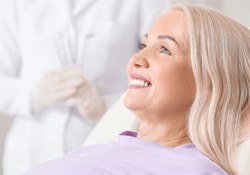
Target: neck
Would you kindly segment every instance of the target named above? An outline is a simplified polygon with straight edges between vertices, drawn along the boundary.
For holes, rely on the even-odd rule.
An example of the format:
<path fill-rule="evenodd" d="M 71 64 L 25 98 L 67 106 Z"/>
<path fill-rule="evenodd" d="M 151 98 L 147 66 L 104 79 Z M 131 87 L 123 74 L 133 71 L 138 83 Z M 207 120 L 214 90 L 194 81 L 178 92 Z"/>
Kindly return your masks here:
<path fill-rule="evenodd" d="M 137 137 L 144 140 L 151 141 L 164 145 L 168 147 L 174 147 L 185 144 L 190 143 L 191 143 L 190 139 L 188 137 L 187 132 L 184 121 L 182 122 L 178 121 L 174 122 L 161 122 L 153 123 L 152 121 L 148 122 L 147 121 L 143 121 L 142 123 L 141 121 L 139 128 L 138 135 Z"/>

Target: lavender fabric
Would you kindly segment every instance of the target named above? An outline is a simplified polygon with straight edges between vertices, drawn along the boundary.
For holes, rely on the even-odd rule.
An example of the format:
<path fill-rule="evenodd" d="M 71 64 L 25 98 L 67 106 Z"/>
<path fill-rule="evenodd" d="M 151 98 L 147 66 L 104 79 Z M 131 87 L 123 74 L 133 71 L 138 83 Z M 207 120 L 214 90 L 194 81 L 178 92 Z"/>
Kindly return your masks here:
<path fill-rule="evenodd" d="M 226 173 L 217 165 L 199 152 L 197 148 L 192 144 L 187 144 L 172 148 L 167 147 L 153 142 L 146 141 L 136 138 L 136 133 L 126 131 L 121 134 L 118 141 L 107 144 L 85 146 L 59 159 L 47 162 L 36 167 L 25 175 L 226 175 Z"/>

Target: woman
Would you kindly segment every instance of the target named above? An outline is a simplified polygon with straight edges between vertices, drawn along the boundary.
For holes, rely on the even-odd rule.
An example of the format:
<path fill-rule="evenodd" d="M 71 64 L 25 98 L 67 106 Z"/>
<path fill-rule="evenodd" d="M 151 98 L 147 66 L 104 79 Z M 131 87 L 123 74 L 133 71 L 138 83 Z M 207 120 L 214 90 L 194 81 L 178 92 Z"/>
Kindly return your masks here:
<path fill-rule="evenodd" d="M 185 174 L 196 175 L 215 175 L 238 174 L 234 162 L 238 144 L 248 136 L 246 132 L 249 119 L 250 97 L 250 31 L 236 22 L 212 10 L 186 6 L 175 6 L 172 10 L 164 14 L 157 19 L 145 36 L 140 46 L 141 50 L 130 59 L 128 66 L 129 87 L 123 103 L 140 119 L 140 125 L 138 133 L 126 132 L 122 133 L 118 142 L 102 145 L 84 147 L 58 160 L 52 161 L 38 167 L 29 172 L 28 175 L 35 175 L 100 174 L 162 174 L 181 175 Z"/>

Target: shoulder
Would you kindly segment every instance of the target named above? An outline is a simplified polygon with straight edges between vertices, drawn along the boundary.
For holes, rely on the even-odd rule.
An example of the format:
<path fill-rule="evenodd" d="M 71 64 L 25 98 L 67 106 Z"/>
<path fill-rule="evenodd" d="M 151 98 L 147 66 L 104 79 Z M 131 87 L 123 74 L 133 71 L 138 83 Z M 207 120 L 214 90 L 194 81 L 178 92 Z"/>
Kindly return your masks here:
<path fill-rule="evenodd" d="M 190 163 L 189 168 L 193 169 L 194 173 L 196 170 L 197 174 L 198 175 L 207 175 L 205 174 L 214 175 L 228 175 L 221 167 L 204 155 L 197 150 L 196 149 L 196 153 L 195 153 L 192 161 L 190 161 Z"/>
<path fill-rule="evenodd" d="M 216 164 L 212 162 L 206 161 L 205 160 L 203 161 L 193 162 L 194 166 L 191 166 L 195 172 L 196 171 L 198 170 L 198 174 L 196 175 L 207 175 L 205 174 L 214 175 L 228 175 L 225 171 Z"/>

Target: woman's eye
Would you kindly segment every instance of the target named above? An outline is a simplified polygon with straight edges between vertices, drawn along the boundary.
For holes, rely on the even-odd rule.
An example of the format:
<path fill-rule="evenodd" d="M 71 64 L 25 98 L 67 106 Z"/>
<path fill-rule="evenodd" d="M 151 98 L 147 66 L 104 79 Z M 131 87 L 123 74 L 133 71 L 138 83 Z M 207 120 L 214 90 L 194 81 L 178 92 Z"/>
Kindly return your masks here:
<path fill-rule="evenodd" d="M 163 54 L 171 55 L 170 51 L 165 47 L 163 46 L 161 46 L 160 51 L 160 53 L 165 53 Z"/>
<path fill-rule="evenodd" d="M 139 43 L 138 48 L 140 50 L 144 50 L 142 49 L 146 48 L 146 45 L 142 43 Z"/>

